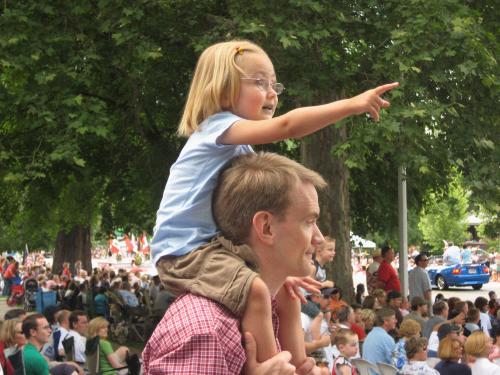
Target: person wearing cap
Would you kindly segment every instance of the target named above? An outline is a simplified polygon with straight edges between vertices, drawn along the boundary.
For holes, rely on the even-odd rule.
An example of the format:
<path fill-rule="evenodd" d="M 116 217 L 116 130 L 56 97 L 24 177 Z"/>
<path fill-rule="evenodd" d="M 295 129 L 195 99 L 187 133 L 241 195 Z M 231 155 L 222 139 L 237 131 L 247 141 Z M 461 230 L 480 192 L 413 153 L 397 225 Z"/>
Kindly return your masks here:
<path fill-rule="evenodd" d="M 458 339 L 463 345 L 465 338 L 463 335 L 463 331 L 461 327 L 457 325 L 448 323 L 444 323 L 439 326 L 437 330 L 434 330 L 431 334 L 428 345 L 429 357 L 436 357 L 437 355 L 439 344 L 440 341 L 447 337 Z"/>
<path fill-rule="evenodd" d="M 401 292 L 401 288 L 400 281 L 397 274 L 395 270 L 391 264 L 393 262 L 395 254 L 393 249 L 388 244 L 382 248 L 382 256 L 383 260 L 378 270 L 378 276 L 379 286 L 388 292 L 392 290 L 396 291 Z"/>
<path fill-rule="evenodd" d="M 423 317 L 426 316 L 428 311 L 428 305 L 424 298 L 419 296 L 411 298 L 411 311 L 408 315 L 404 317 L 403 321 L 409 319 L 413 319 L 419 323 L 423 331 L 427 319 Z"/>
<path fill-rule="evenodd" d="M 426 254 L 420 253 L 415 257 L 415 261 L 416 267 L 409 271 L 408 281 L 409 285 L 409 289 L 410 299 L 418 296 L 423 298 L 427 301 L 430 307 L 432 305 L 432 301 L 431 284 L 429 276 L 426 269 L 428 262 L 428 258 Z"/>
<path fill-rule="evenodd" d="M 368 294 L 371 295 L 373 291 L 377 288 L 379 283 L 378 280 L 378 270 L 382 261 L 381 250 L 377 248 L 373 253 L 373 261 L 368 267 L 366 271 L 366 279 Z"/>
<path fill-rule="evenodd" d="M 330 314 L 328 307 L 330 302 L 329 298 L 332 294 L 335 288 L 322 288 L 319 294 L 309 294 L 307 297 L 310 303 L 316 305 L 319 312 L 316 317 L 312 317 L 306 313 L 301 312 L 301 322 L 304 335 L 306 353 L 314 358 L 319 366 L 326 363 L 330 374 L 333 368 L 333 360 L 334 356 L 332 350 L 330 328 L 328 323 L 330 318 Z"/>

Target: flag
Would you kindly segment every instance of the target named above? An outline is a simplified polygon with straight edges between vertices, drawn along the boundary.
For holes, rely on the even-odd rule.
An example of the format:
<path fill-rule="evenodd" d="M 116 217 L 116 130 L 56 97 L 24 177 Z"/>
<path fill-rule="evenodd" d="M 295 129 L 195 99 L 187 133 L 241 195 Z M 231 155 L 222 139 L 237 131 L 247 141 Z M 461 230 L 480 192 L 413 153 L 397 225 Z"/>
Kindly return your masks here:
<path fill-rule="evenodd" d="M 148 242 L 146 233 L 144 232 L 140 240 L 141 244 L 141 249 L 143 254 L 148 254 L 150 251 L 149 243 Z"/>
<path fill-rule="evenodd" d="M 114 238 L 109 240 L 109 245 L 108 250 L 113 254 L 118 254 L 119 252 L 119 248 L 116 246 Z"/>
<path fill-rule="evenodd" d="M 28 248 L 28 246 L 26 242 L 25 247 L 23 254 L 23 258 L 22 263 L 24 265 L 26 265 L 27 258 L 29 253 Z"/>
<path fill-rule="evenodd" d="M 129 254 L 133 253 L 134 247 L 131 240 L 130 239 L 128 235 L 124 235 L 127 251 Z"/>

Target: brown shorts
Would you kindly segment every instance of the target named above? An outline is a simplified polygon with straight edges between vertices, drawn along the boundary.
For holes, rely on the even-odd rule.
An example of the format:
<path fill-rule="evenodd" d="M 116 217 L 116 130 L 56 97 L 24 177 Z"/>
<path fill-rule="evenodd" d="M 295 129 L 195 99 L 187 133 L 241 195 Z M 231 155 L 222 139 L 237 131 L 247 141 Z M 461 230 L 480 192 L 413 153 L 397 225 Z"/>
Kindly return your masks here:
<path fill-rule="evenodd" d="M 203 296 L 216 301 L 224 305 L 237 316 L 242 317 L 252 282 L 257 275 L 255 257 L 251 249 L 246 245 L 236 246 L 221 236 L 217 236 L 210 242 L 183 256 L 163 256 L 156 265 L 160 279 L 170 292 L 177 295 L 187 292 Z"/>

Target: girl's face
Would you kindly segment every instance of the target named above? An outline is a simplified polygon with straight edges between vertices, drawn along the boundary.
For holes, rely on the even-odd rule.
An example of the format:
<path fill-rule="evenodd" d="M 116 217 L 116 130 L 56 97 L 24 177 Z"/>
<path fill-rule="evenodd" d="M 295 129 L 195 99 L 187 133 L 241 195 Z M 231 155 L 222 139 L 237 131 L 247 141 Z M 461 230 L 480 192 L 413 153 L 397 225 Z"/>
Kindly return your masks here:
<path fill-rule="evenodd" d="M 458 359 L 457 360 L 461 358 L 463 354 L 463 350 L 462 346 L 458 340 L 452 343 L 453 347 L 453 349 L 454 359 Z"/>
<path fill-rule="evenodd" d="M 14 341 L 15 345 L 19 348 L 25 345 L 27 341 L 24 334 L 22 332 L 22 323 L 20 322 L 16 324 L 15 329 L 15 334 Z"/>
<path fill-rule="evenodd" d="M 278 101 L 277 93 L 271 88 L 269 84 L 264 84 L 264 88 L 259 87 L 256 80 L 241 80 L 240 85 L 240 90 L 234 108 L 232 109 L 233 113 L 247 120 L 263 120 L 270 119 L 273 117 Z M 243 78 L 259 79 L 264 81 L 264 83 L 272 83 L 276 82 L 276 77 L 272 63 L 266 55 L 248 52 L 243 54 L 242 58 L 239 63 L 240 68 L 245 72 Z"/>
<path fill-rule="evenodd" d="M 107 325 L 105 326 L 100 328 L 98 332 L 99 337 L 102 338 L 107 338 L 108 336 L 108 327 Z"/>

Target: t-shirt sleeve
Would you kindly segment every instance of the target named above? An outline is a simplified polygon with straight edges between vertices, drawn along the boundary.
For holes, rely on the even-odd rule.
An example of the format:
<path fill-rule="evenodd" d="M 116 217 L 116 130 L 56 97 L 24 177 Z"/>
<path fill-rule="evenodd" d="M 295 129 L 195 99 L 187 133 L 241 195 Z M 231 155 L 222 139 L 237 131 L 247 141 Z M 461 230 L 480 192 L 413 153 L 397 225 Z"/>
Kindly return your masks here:
<path fill-rule="evenodd" d="M 220 137 L 236 122 L 243 119 L 241 117 L 237 116 L 232 113 L 228 112 L 223 112 L 213 116 L 209 119 L 208 123 L 204 124 L 202 130 L 205 134 L 206 138 L 204 139 L 210 144 L 217 147 L 222 147 L 229 146 L 219 142 Z"/>
<path fill-rule="evenodd" d="M 386 283 L 389 280 L 390 276 L 389 271 L 386 266 L 382 264 L 379 268 L 378 271 L 378 279 Z"/>
<path fill-rule="evenodd" d="M 99 342 L 99 344 L 100 348 L 104 355 L 105 354 L 107 356 L 113 353 L 114 352 L 112 346 L 110 342 L 106 340 L 103 340 Z"/>

